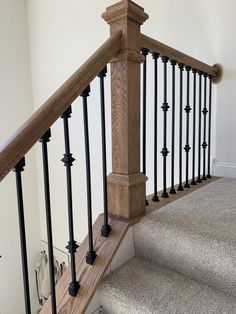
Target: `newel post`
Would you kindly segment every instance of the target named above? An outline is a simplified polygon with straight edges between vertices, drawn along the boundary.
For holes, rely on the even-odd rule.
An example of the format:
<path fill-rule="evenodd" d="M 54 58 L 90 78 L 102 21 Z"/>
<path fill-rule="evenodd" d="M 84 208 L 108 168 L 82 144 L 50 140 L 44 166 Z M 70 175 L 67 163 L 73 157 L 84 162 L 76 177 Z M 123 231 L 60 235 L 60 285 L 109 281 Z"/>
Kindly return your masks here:
<path fill-rule="evenodd" d="M 103 16 L 105 20 L 110 26 L 111 34 L 119 30 L 123 31 L 122 44 L 122 48 L 119 55 L 111 61 L 111 67 L 112 105 L 112 172 L 108 177 L 108 198 L 109 214 L 123 218 L 132 219 L 143 214 L 145 210 L 146 196 L 146 176 L 140 172 L 140 65 L 143 60 L 140 54 L 140 28 L 143 23 L 148 17 L 143 8 L 128 0 L 123 0 L 107 9 Z"/>

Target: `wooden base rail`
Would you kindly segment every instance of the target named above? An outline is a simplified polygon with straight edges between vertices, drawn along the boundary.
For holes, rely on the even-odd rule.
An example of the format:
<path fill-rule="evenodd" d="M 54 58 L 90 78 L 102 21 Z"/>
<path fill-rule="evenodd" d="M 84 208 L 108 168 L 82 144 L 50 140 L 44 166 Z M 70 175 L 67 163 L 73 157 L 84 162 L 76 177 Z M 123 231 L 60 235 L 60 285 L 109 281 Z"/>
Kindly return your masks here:
<path fill-rule="evenodd" d="M 202 71 L 202 72 L 212 76 L 212 82 L 214 83 L 218 83 L 221 81 L 223 74 L 223 69 L 221 65 L 219 64 L 215 64 L 211 66 L 177 50 L 145 35 L 141 33 L 140 38 L 140 49 L 145 47 L 146 48 L 152 53 L 158 53 L 162 56 L 168 57 L 171 60 L 175 60 L 177 63 L 187 65 L 185 66 L 189 66 L 193 69 L 196 69 Z"/>
<path fill-rule="evenodd" d="M 118 54 L 121 48 L 121 40 L 122 32 L 117 30 L 87 61 L 49 98 L 49 99 L 3 144 L 0 150 L 0 182 L 23 157 L 42 136 L 53 124 L 68 108 L 73 102 L 102 70 L 111 59 Z"/>
<path fill-rule="evenodd" d="M 84 241 L 78 250 L 76 257 L 76 263 L 77 277 L 80 283 L 80 289 L 75 299 L 68 294 L 68 285 L 70 281 L 70 269 L 67 270 L 57 285 L 56 289 L 57 301 L 57 313 L 70 314 L 84 314 L 94 294 L 113 259 L 129 227 L 128 223 L 114 219 L 110 219 L 109 223 L 112 230 L 108 238 L 102 237 L 100 232 L 103 221 L 103 215 L 100 215 L 97 219 L 93 226 L 94 242 L 94 247 L 97 253 L 97 257 L 93 266 L 86 264 L 85 258 L 88 246 L 88 236 Z M 51 309 L 51 299 L 50 297 L 41 311 L 40 314 L 49 314 Z"/>

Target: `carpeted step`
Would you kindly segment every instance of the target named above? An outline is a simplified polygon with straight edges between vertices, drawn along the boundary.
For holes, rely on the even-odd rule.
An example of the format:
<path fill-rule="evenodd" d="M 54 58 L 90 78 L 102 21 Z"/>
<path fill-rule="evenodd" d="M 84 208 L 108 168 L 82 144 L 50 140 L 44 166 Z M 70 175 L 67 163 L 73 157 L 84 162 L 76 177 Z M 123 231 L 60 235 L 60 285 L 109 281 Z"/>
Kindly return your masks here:
<path fill-rule="evenodd" d="M 209 313 L 229 314 L 236 313 L 236 299 L 223 293 L 163 267 L 140 258 L 134 258 L 119 268 L 110 275 L 105 278 L 98 291 L 98 296 L 103 309 L 103 314 L 156 314 L 160 313 L 171 314 L 202 314 Z"/>
<path fill-rule="evenodd" d="M 182 198 L 143 218 L 140 223 L 135 226 L 134 230 L 136 255 L 185 275 L 200 282 L 221 290 L 226 293 L 236 296 L 236 180 L 230 179 L 220 179 Z"/>

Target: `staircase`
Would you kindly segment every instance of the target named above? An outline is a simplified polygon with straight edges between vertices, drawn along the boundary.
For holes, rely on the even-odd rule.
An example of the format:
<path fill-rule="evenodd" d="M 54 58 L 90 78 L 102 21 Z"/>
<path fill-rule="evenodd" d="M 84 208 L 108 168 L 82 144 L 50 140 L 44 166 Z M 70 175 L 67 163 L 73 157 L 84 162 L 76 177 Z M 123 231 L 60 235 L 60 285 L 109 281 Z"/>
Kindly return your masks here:
<path fill-rule="evenodd" d="M 42 155 L 37 159 L 42 173 L 42 186 L 44 196 L 45 224 L 47 235 L 51 295 L 41 310 L 40 314 L 84 314 L 109 267 L 130 226 L 140 221 L 134 228 L 136 257 L 116 271 L 101 284 L 99 291 L 100 301 L 106 313 L 236 313 L 236 275 L 234 263 L 236 233 L 234 228 L 236 221 L 234 210 L 236 182 L 224 179 L 206 186 L 210 179 L 213 160 L 211 152 L 212 136 L 212 120 L 216 105 L 212 101 L 216 84 L 222 80 L 223 68 L 218 64 L 210 65 L 173 48 L 142 33 L 141 26 L 149 17 L 143 8 L 131 0 L 122 0 L 108 8 L 102 17 L 110 25 L 110 36 L 90 57 L 0 148 L 0 182 L 13 170 L 15 174 L 22 267 L 23 294 L 26 314 L 32 314 L 35 292 L 30 290 L 30 278 L 32 271 L 28 266 L 26 205 L 24 201 L 24 193 L 29 193 L 24 184 L 25 170 L 28 170 L 29 151 L 40 144 Z M 64 243 L 70 258 L 69 267 L 57 285 L 54 270 L 55 214 L 66 218 L 62 225 L 69 231 L 63 238 L 69 241 Z M 91 146 L 95 144 L 90 138 L 90 133 L 95 132 L 94 123 L 99 123 L 101 135 L 95 133 L 99 155 L 93 154 L 97 161 L 96 165 L 91 162 Z M 75 118 L 76 134 L 85 134 L 83 143 L 71 140 L 71 123 Z M 61 211 L 51 194 L 51 185 L 56 186 L 58 195 L 64 197 Z M 82 244 L 78 247 L 76 230 L 84 229 L 83 223 L 87 224 L 87 235 Z M 95 100 L 98 92 L 100 99 L 94 104 L 101 107 L 98 118 L 90 103 L 93 92 Z M 62 156 L 52 147 L 55 134 L 60 139 Z M 82 126 L 74 112 L 75 106 L 82 106 Z M 66 176 L 58 177 L 60 166 L 53 161 L 60 160 Z M 107 97 L 107 72 L 111 81 L 111 93 Z M 159 204 L 166 204 L 170 204 L 145 216 L 152 208 L 160 208 Z M 99 193 L 104 194 L 100 204 L 94 200 Z M 99 91 L 95 86 L 89 87 L 95 80 L 99 80 Z M 111 129 L 106 126 L 108 113 L 111 121 Z M 63 124 L 63 134 L 54 124 Z M 80 176 L 78 169 L 85 169 L 85 177 Z M 185 197 L 188 190 L 193 191 L 196 185 L 197 191 Z M 78 153 L 79 146 L 84 154 L 84 161 Z M 146 185 L 153 195 L 146 196 Z M 102 214 L 95 217 L 94 207 Z M 102 175 L 96 176 L 97 167 Z M 107 141 L 107 137 L 111 139 L 111 146 Z M 107 159 L 112 165 L 109 170 Z M 73 167 L 78 161 L 78 168 Z M 78 190 L 83 197 L 78 197 Z"/>
<path fill-rule="evenodd" d="M 136 256 L 110 275 L 106 277 L 99 289 L 99 299 L 105 313 L 113 314 L 132 313 L 232 313 L 236 313 L 236 275 L 235 271 L 236 251 L 236 197 L 234 192 L 236 188 L 236 180 L 230 179 L 220 179 L 150 214 L 143 218 L 134 228 L 134 233 Z"/>

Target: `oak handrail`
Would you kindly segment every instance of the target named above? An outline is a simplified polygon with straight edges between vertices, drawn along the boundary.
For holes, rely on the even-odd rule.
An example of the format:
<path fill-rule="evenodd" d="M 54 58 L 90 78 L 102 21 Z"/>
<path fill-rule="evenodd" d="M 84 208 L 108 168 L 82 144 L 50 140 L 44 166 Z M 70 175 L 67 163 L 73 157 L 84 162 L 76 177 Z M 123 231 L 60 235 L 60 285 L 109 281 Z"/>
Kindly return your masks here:
<path fill-rule="evenodd" d="M 213 76 L 213 83 L 217 83 L 221 80 L 222 76 L 222 67 L 218 64 L 211 66 L 192 57 L 171 47 L 164 44 L 154 39 L 143 34 L 141 34 L 140 37 L 140 48 L 145 48 L 149 49 L 151 53 L 159 53 L 163 56 L 167 56 L 170 60 L 174 60 L 178 62 L 178 63 L 182 63 L 186 65 L 186 66 L 190 66 L 191 68 L 199 70 L 209 75 Z"/>
<path fill-rule="evenodd" d="M 121 48 L 121 39 L 122 33 L 121 31 L 117 31 L 74 73 L 38 110 L 0 147 L 0 182 L 32 147 L 40 138 L 53 124 L 64 112 L 91 82 L 100 72 L 111 59 L 118 54 Z"/>

